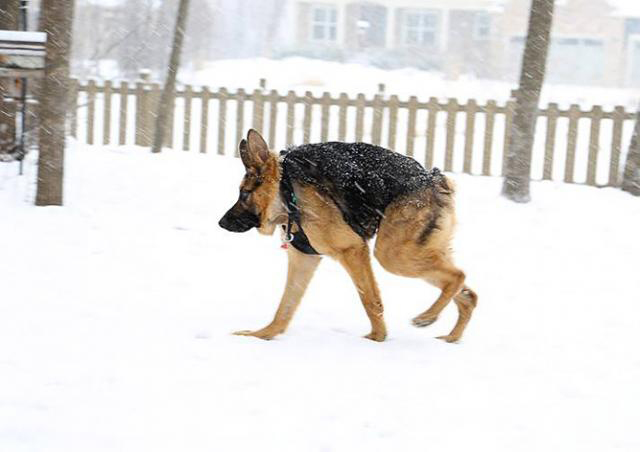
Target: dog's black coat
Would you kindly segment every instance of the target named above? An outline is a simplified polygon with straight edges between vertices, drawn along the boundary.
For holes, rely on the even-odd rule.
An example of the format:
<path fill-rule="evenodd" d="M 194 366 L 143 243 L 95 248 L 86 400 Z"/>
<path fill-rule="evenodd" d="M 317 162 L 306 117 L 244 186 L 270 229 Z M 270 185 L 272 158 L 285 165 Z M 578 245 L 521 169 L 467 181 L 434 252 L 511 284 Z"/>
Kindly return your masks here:
<path fill-rule="evenodd" d="M 444 177 L 437 168 L 427 171 L 415 160 L 384 148 L 366 143 L 355 143 L 327 142 L 329 143 L 308 144 L 288 149 L 285 153 L 282 161 L 283 179 L 302 184 L 312 185 L 325 195 L 332 199 L 341 211 L 345 222 L 359 235 L 365 239 L 369 239 L 375 235 L 386 208 L 391 202 L 423 188 L 446 185 Z"/>

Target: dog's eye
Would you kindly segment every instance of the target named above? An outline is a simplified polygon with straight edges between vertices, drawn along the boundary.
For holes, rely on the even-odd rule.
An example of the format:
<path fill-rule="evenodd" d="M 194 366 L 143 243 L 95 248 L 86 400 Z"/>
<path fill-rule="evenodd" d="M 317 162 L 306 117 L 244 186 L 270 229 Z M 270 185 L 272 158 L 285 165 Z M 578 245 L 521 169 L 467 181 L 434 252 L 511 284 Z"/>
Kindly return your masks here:
<path fill-rule="evenodd" d="M 249 191 L 241 190 L 240 193 L 240 201 L 244 202 L 247 201 L 252 192 Z"/>

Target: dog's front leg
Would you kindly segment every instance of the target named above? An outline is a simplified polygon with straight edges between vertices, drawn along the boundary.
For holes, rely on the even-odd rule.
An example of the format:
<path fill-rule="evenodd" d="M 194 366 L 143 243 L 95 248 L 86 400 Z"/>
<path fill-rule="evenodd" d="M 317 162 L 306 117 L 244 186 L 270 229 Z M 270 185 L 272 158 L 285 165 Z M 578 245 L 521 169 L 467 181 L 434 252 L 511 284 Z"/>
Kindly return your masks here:
<path fill-rule="evenodd" d="M 321 259 L 321 256 L 304 254 L 291 247 L 288 250 L 288 272 L 286 286 L 277 311 L 271 323 L 262 329 L 254 331 L 247 330 L 235 332 L 235 335 L 252 336 L 267 340 L 271 339 L 275 336 L 284 332 L 291 320 Z"/>
<path fill-rule="evenodd" d="M 365 338 L 380 342 L 385 340 L 387 332 L 383 316 L 383 307 L 379 291 L 371 266 L 369 249 L 367 245 L 363 245 L 350 248 L 341 252 L 337 257 L 340 262 L 350 275 L 357 289 L 363 305 L 371 323 L 372 331 Z"/>

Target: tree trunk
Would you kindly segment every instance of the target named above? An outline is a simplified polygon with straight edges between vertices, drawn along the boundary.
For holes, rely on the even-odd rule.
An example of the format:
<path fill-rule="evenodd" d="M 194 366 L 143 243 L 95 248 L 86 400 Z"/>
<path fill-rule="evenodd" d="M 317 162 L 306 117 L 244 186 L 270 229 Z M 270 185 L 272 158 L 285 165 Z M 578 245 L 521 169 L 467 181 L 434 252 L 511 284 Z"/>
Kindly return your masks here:
<path fill-rule="evenodd" d="M 11 85 L 14 81 L 13 79 L 6 79 L 0 78 L 0 152 L 4 149 L 10 148 L 14 145 L 15 135 L 15 128 L 16 114 L 15 103 L 11 102 L 3 102 L 2 97 L 8 93 Z M 0 7 L 0 30 L 17 30 L 19 26 L 20 0 L 2 0 Z"/>
<path fill-rule="evenodd" d="M 530 202 L 530 173 L 536 121 L 541 89 L 544 81 L 554 7 L 554 0 L 532 0 L 526 41 L 520 77 L 519 88 L 516 92 L 516 102 L 510 138 L 506 154 L 505 176 L 502 193 L 505 197 L 516 202 Z"/>
<path fill-rule="evenodd" d="M 640 107 L 637 113 L 635 126 L 626 160 L 625 168 L 623 178 L 622 189 L 636 196 L 640 196 Z"/>
<path fill-rule="evenodd" d="M 157 112 L 152 152 L 156 153 L 161 152 L 165 136 L 166 136 L 165 129 L 167 125 L 167 121 L 172 113 L 174 92 L 177 73 L 180 63 L 180 58 L 184 37 L 189 5 L 190 0 L 180 0 L 176 22 L 174 31 L 173 42 L 166 79 L 160 101 L 157 108 Z"/>
<path fill-rule="evenodd" d="M 0 6 L 0 30 L 17 30 L 19 23 L 19 12 L 20 0 L 3 0 Z"/>
<path fill-rule="evenodd" d="M 65 137 L 65 120 L 68 108 L 69 68 L 70 53 L 72 38 L 72 27 L 74 8 L 74 0 L 43 0 L 41 12 L 43 16 L 43 31 L 47 33 L 45 69 L 45 75 L 42 84 L 42 89 L 39 124 L 39 154 L 36 205 L 42 206 L 51 205 L 62 205 L 63 199 L 63 180 Z"/>

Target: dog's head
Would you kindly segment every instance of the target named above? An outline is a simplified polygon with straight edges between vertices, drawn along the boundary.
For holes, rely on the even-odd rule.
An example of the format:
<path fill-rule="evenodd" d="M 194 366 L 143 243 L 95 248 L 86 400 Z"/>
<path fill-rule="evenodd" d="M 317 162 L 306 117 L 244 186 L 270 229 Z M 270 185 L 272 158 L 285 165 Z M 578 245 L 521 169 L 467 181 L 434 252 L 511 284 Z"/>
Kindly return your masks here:
<path fill-rule="evenodd" d="M 255 227 L 260 233 L 272 235 L 276 225 L 276 221 L 281 214 L 278 199 L 280 172 L 277 156 L 269 151 L 268 147 L 261 135 L 257 131 L 250 129 L 246 140 L 243 139 L 239 145 L 239 152 L 246 172 L 240 184 L 239 197 L 235 204 L 229 209 L 219 222 L 220 227 L 233 232 L 245 232 Z"/>

